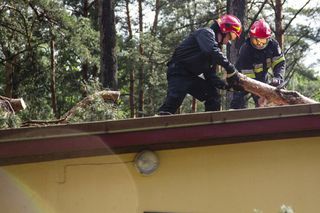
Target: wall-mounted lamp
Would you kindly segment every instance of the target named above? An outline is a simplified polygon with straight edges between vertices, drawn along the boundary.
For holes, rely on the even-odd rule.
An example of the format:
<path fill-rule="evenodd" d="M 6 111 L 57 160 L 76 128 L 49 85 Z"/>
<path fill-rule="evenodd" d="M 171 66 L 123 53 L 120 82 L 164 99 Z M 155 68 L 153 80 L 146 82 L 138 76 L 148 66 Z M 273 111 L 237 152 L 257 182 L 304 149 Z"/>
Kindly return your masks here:
<path fill-rule="evenodd" d="M 136 155 L 134 162 L 135 166 L 140 173 L 144 175 L 149 175 L 153 173 L 159 166 L 159 159 L 157 155 L 152 151 L 148 150 L 144 150 Z"/>

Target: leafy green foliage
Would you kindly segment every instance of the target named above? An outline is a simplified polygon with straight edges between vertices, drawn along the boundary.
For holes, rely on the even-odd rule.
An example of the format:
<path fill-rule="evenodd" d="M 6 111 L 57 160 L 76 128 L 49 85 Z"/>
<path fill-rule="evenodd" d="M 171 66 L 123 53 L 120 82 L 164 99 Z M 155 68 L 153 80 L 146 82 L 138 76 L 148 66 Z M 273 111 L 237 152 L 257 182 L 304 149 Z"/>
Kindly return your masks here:
<path fill-rule="evenodd" d="M 0 129 L 12 128 L 16 128 L 20 126 L 21 124 L 21 120 L 19 116 L 13 113 L 11 113 L 7 112 L 0 108 Z"/>
<path fill-rule="evenodd" d="M 106 102 L 100 97 L 99 97 L 89 106 L 85 108 L 79 108 L 76 112 L 74 116 L 70 119 L 69 120 L 70 123 L 85 122 L 93 121 L 108 120 L 116 120 L 125 118 L 125 115 L 119 108 L 116 104 L 110 102 Z"/>

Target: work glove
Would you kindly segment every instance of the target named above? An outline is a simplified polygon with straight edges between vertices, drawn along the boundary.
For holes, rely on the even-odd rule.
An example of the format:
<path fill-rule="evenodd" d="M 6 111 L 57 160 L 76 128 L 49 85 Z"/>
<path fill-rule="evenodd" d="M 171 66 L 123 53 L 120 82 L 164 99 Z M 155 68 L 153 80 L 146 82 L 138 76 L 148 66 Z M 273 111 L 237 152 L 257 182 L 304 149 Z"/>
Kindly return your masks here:
<path fill-rule="evenodd" d="M 226 90 L 230 89 L 229 85 L 226 82 L 216 75 L 216 72 L 210 71 L 212 72 L 204 73 L 205 79 L 207 79 L 214 87 L 219 89 L 222 90 Z"/>
<path fill-rule="evenodd" d="M 238 91 L 244 91 L 243 87 L 241 86 L 240 85 L 240 79 L 238 75 L 238 71 L 236 70 L 232 73 L 227 75 L 227 82 L 230 88 L 233 88 L 233 90 Z"/>
<path fill-rule="evenodd" d="M 277 77 L 273 77 L 270 82 L 269 84 L 272 86 L 276 87 L 280 85 L 283 81 L 283 79 Z"/>
<path fill-rule="evenodd" d="M 215 87 L 222 90 L 226 90 L 230 89 L 230 86 L 224 81 L 218 78 L 213 80 L 212 81 L 212 82 L 214 86 Z"/>

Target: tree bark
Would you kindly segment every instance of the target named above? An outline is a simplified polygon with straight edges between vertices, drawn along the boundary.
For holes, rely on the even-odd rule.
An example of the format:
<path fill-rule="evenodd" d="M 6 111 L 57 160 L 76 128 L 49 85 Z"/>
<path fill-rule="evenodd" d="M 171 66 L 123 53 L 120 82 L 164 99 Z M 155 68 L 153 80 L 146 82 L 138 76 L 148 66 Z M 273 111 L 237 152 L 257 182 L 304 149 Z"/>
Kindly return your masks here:
<path fill-rule="evenodd" d="M 140 40 L 139 47 L 139 51 L 141 59 L 140 59 L 139 78 L 139 85 L 138 90 L 139 88 L 138 103 L 138 117 L 142 117 L 144 113 L 144 66 L 142 58 L 144 54 L 143 41 L 143 20 L 142 1 L 144 0 L 140 0 L 138 1 L 139 9 L 138 7 L 139 15 L 139 32 Z"/>
<path fill-rule="evenodd" d="M 129 0 L 124 1 L 126 2 L 126 16 L 128 32 L 129 36 L 127 40 L 128 40 L 128 41 L 132 39 L 133 35 L 131 23 L 130 11 L 129 4 L 130 4 Z"/>
<path fill-rule="evenodd" d="M 82 63 L 81 68 L 83 82 L 88 83 L 89 75 L 89 63 L 87 59 L 85 59 Z M 89 16 L 89 9 L 90 7 L 89 0 L 83 0 L 82 11 L 82 16 L 88 18 Z M 82 96 L 85 97 L 87 96 L 87 91 L 85 90 L 83 91 L 82 92 Z"/>
<path fill-rule="evenodd" d="M 134 85 L 135 83 L 135 71 L 133 63 L 129 63 L 127 69 L 130 74 L 129 91 L 129 95 L 130 113 L 130 117 L 133 118 L 135 117 L 135 99 L 134 95 L 135 89 Z M 129 0 L 126 0 L 126 14 L 127 28 L 129 36 L 128 37 L 126 41 L 129 42 L 130 42 L 133 37 L 133 35 L 131 23 L 130 11 L 129 4 L 130 4 Z"/>
<path fill-rule="evenodd" d="M 284 32 L 282 24 L 283 17 L 282 12 L 282 1 L 280 0 L 276 0 L 275 3 L 275 35 L 276 39 L 278 42 L 281 49 L 283 49 L 284 45 Z"/>
<path fill-rule="evenodd" d="M 152 31 L 151 31 L 153 35 L 155 35 L 157 31 L 158 23 L 158 19 L 160 11 L 160 6 L 161 8 L 160 1 L 161 0 L 156 0 L 155 5 L 155 14 L 153 22 Z"/>
<path fill-rule="evenodd" d="M 245 29 L 247 26 L 247 0 L 229 0 L 228 3 L 227 10 L 228 8 L 228 13 L 231 14 L 235 15 L 241 21 L 243 29 Z M 244 43 L 245 39 L 245 34 L 243 33 L 239 36 L 241 37 L 234 42 L 233 41 L 229 47 L 228 56 L 230 62 L 235 63 L 237 59 L 239 54 L 239 50 L 242 44 Z"/>
<path fill-rule="evenodd" d="M 259 81 L 255 80 L 244 75 L 240 73 L 238 73 L 238 75 L 240 79 L 240 84 L 244 89 L 245 90 L 258 96 L 266 100 L 268 104 L 272 104 L 278 106 L 285 105 L 306 104 L 311 104 L 318 103 L 318 102 L 302 95 L 299 93 L 295 91 L 290 91 L 283 89 L 277 89 L 277 88 Z"/>
<path fill-rule="evenodd" d="M 15 99 L 7 97 L 1 96 L 0 97 L 0 107 L 4 109 L 13 113 L 13 112 L 17 112 L 25 109 L 26 107 L 26 105 L 23 99 L 21 98 Z"/>
<path fill-rule="evenodd" d="M 116 41 L 115 18 L 115 13 L 114 9 L 115 5 L 114 0 L 101 0 L 102 2 L 100 5 L 100 14 L 101 12 L 100 19 L 100 27 L 101 61 L 101 69 L 102 83 L 104 87 L 116 90 L 118 86 L 116 71 L 117 72 L 116 48 Z"/>
<path fill-rule="evenodd" d="M 17 56 L 12 56 L 11 51 L 10 52 L 9 48 L 4 48 L 3 52 L 6 60 L 5 60 L 4 64 L 5 62 L 5 96 L 8 97 L 12 98 L 13 96 L 13 80 L 14 66 L 16 59 Z"/>
<path fill-rule="evenodd" d="M 54 114 L 57 119 L 59 116 L 57 112 L 57 107 L 56 90 L 56 72 L 55 55 L 55 37 L 50 29 L 51 38 L 50 43 L 50 53 L 51 71 L 51 83 L 50 87 L 51 93 L 51 99 L 52 109 Z"/>
<path fill-rule="evenodd" d="M 227 2 L 227 10 L 229 14 L 232 14 L 239 18 L 242 24 L 243 32 L 240 36 L 236 41 L 231 43 L 231 45 L 228 45 L 227 50 L 227 55 L 230 62 L 234 64 L 237 60 L 239 56 L 239 51 L 242 44 L 244 43 L 245 39 L 245 30 L 244 30 L 247 26 L 247 0 L 230 0 L 228 1 Z M 226 96 L 225 103 L 222 103 L 222 109 L 228 109 L 233 95 L 233 94 L 234 93 L 226 91 Z"/>
<path fill-rule="evenodd" d="M 135 77 L 135 73 L 134 68 L 131 68 L 130 71 L 130 95 L 129 99 L 130 107 L 130 117 L 133 118 L 135 117 L 135 103 L 134 92 L 135 88 L 134 87 Z"/>

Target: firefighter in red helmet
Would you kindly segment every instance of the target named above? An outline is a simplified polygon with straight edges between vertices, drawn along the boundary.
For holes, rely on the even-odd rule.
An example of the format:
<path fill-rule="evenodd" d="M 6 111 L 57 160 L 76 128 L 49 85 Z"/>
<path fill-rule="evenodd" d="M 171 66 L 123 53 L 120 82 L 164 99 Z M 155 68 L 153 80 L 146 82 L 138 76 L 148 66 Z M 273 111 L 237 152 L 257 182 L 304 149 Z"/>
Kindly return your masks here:
<path fill-rule="evenodd" d="M 217 89 L 226 89 L 230 87 L 237 89 L 239 80 L 235 68 L 224 55 L 221 51 L 221 46 L 237 39 L 240 35 L 242 31 L 241 21 L 233 15 L 223 15 L 209 27 L 198 29 L 190 34 L 187 38 L 182 41 L 175 50 L 168 64 L 167 75 L 168 86 L 166 99 L 163 104 L 159 109 L 158 115 L 167 115 L 174 114 L 183 101 L 186 95 L 189 94 L 199 100 L 204 102 L 206 111 L 215 111 L 220 110 L 220 96 Z M 215 73 L 217 64 L 221 65 L 227 72 L 227 80 L 228 84 L 219 78 Z"/>
<path fill-rule="evenodd" d="M 285 59 L 281 49 L 278 43 L 275 39 L 271 38 L 272 32 L 268 23 L 266 23 L 264 19 L 260 19 L 253 24 L 250 29 L 249 37 L 240 48 L 240 52 L 236 65 L 237 70 L 243 74 L 249 77 L 262 82 L 267 83 L 273 86 L 279 86 L 283 82 L 285 71 Z M 247 108 L 247 97 L 248 93 L 244 91 L 233 92 L 233 98 L 231 102 L 230 108 L 235 109 Z M 257 96 L 252 94 L 256 107 L 262 107 L 262 100 Z M 268 77 L 268 73 L 273 77 L 270 78 Z"/>

